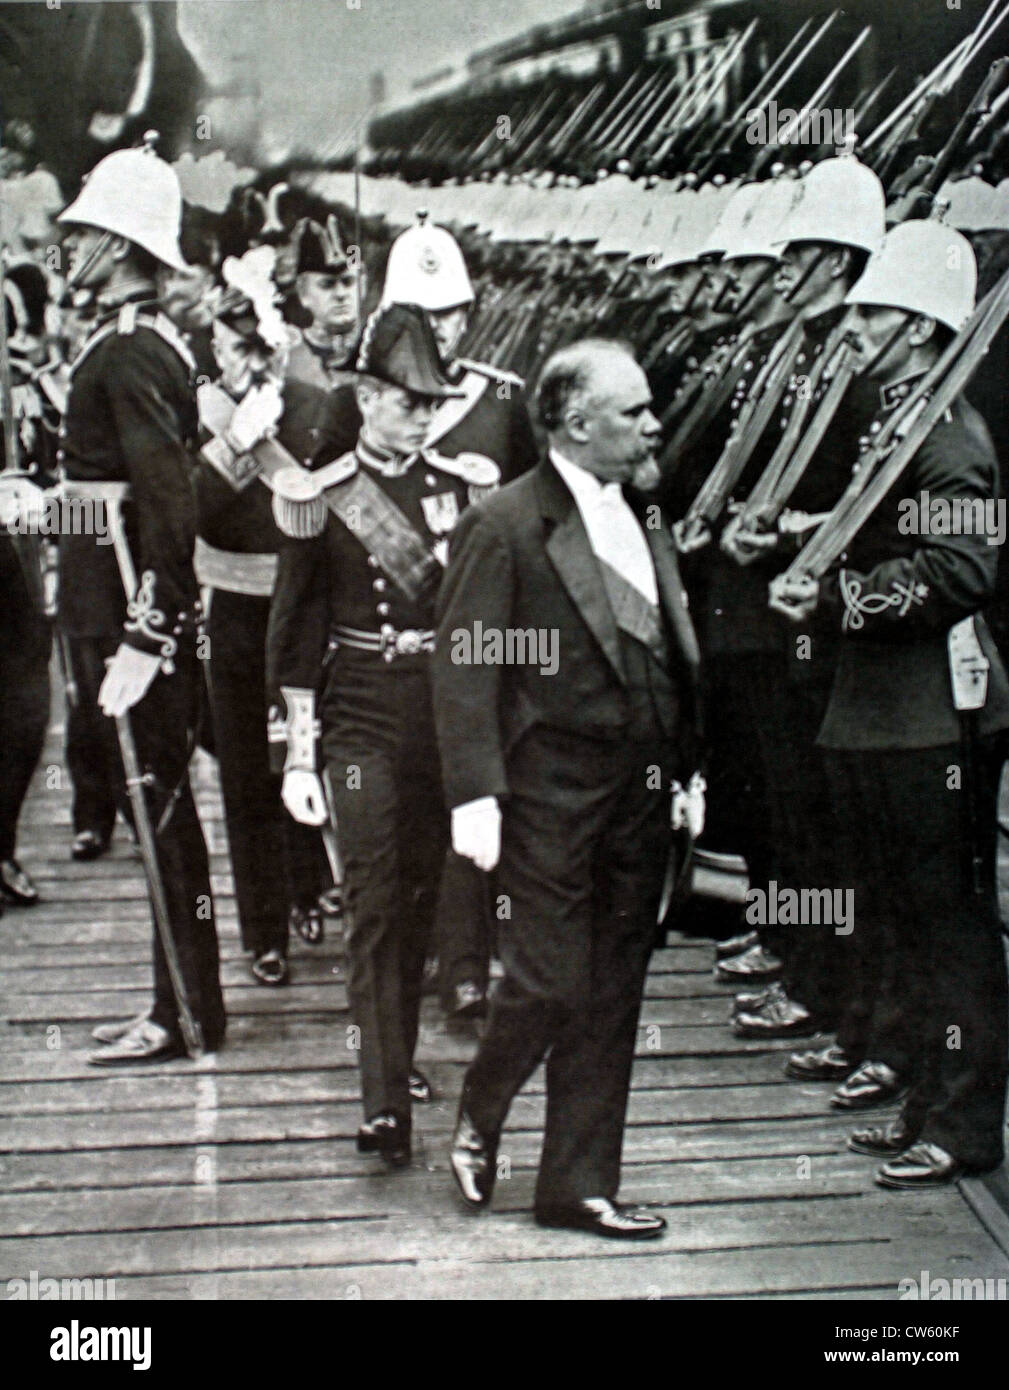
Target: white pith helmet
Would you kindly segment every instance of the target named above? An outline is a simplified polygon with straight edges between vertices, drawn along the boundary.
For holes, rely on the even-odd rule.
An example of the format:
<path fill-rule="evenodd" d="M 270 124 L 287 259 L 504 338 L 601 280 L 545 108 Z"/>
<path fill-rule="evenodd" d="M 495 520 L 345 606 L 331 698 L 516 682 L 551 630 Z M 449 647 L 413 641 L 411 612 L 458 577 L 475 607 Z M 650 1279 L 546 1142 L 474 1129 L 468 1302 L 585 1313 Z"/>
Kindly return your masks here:
<path fill-rule="evenodd" d="M 885 231 L 886 202 L 884 189 L 876 174 L 852 155 L 843 155 L 817 163 L 797 184 L 795 201 L 778 234 L 781 244 L 806 241 L 829 243 L 859 248 L 870 253 L 878 249 Z"/>
<path fill-rule="evenodd" d="M 781 253 L 780 230 L 795 201 L 797 181 L 787 177 L 779 177 L 759 185 L 759 194 L 739 222 L 731 230 L 728 245 L 724 252 L 724 259 L 761 257 L 779 260 Z"/>
<path fill-rule="evenodd" d="M 124 238 L 147 251 L 165 265 L 180 271 L 189 269 L 179 246 L 182 206 L 182 196 L 178 177 L 172 167 L 154 153 L 153 146 L 156 134 L 149 132 L 142 147 L 115 151 L 98 162 L 86 178 L 77 197 L 58 217 L 58 222 L 89 226 Z"/>
<path fill-rule="evenodd" d="M 471 303 L 475 296 L 462 253 L 452 234 L 441 227 L 429 225 L 426 213 L 419 213 L 415 224 L 400 234 L 390 247 L 382 304 L 417 304 L 426 310 L 439 311 Z"/>
<path fill-rule="evenodd" d="M 977 284 L 977 265 L 972 246 L 961 233 L 937 220 L 908 220 L 887 232 L 879 249 L 871 256 L 864 273 L 846 296 L 846 304 L 889 307 L 933 318 L 956 332 L 962 328 L 974 310 Z"/>

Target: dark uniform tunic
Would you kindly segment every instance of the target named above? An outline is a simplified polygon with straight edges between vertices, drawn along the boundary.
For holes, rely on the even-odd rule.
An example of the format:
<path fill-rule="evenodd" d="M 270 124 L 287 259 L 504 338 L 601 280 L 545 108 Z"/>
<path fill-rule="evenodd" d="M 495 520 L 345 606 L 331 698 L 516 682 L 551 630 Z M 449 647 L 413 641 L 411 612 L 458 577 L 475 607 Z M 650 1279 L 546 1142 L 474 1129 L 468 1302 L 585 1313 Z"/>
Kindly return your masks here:
<path fill-rule="evenodd" d="M 453 459 L 464 453 L 475 453 L 491 460 L 497 466 L 503 485 L 533 467 L 537 460 L 537 445 L 523 395 L 522 378 L 500 368 L 459 358 L 448 373 L 455 387 L 463 392 L 462 398 L 450 398 L 438 409 L 429 434 L 429 443 L 442 455 Z M 469 980 L 485 990 L 488 981 L 492 931 L 485 876 L 470 862 L 448 849 L 437 914 L 437 949 L 440 987 L 445 1007 L 451 1008 L 455 986 Z"/>
<path fill-rule="evenodd" d="M 420 590 L 413 594 L 397 579 L 396 565 L 385 565 L 371 552 L 365 531 L 330 515 L 321 536 L 288 542 L 282 550 L 269 629 L 268 674 L 270 692 L 279 702 L 283 686 L 318 691 L 323 762 L 330 779 L 346 875 L 348 989 L 353 1022 L 358 1029 L 365 1118 L 391 1111 L 410 1130 L 408 1079 L 417 1036 L 421 981 L 440 873 L 448 838 L 431 704 L 428 650 L 394 651 L 398 633 L 400 649 L 431 645 L 435 602 L 449 532 L 477 490 L 435 453 L 406 460 L 384 457 L 359 442 L 355 455 L 333 466 L 347 478 L 326 490 L 335 500 L 354 486 L 359 472 L 393 503 L 428 550 L 438 553 Z M 385 652 L 360 650 L 352 643 L 365 641 L 385 630 Z"/>
<path fill-rule="evenodd" d="M 220 1046 L 226 1021 L 218 976 L 218 945 L 212 910 L 206 847 L 189 784 L 188 766 L 202 680 L 197 654 L 198 590 L 192 562 L 195 536 L 195 505 L 191 478 L 197 418 L 188 352 L 170 323 L 139 296 L 101 316 L 72 367 L 72 383 L 62 434 L 67 483 L 128 484 L 130 497 L 121 505 L 138 588 L 128 606 L 113 547 L 87 535 L 61 535 L 61 620 L 82 659 L 75 672 L 83 700 L 95 707 L 106 661 L 123 642 L 161 658 L 161 671 L 129 715 L 142 768 L 154 778 L 147 797 L 176 946 L 190 1005 L 209 1050 Z M 154 934 L 155 1022 L 178 1035 L 177 1010 L 158 933 Z M 107 765 L 121 805 L 127 804 L 114 722 L 106 718 L 101 732 Z"/>
<path fill-rule="evenodd" d="M 983 609 L 994 589 L 998 549 L 981 534 L 921 535 L 901 523 L 903 499 L 983 500 L 998 497 L 997 467 L 989 435 L 977 412 L 961 399 L 923 443 L 911 464 L 853 541 L 838 571 L 821 585 L 821 606 L 841 638 L 838 666 L 819 741 L 830 752 L 838 809 L 854 840 L 849 852 L 855 900 L 854 932 L 861 968 L 848 997 L 838 1039 L 852 1055 L 885 1062 L 914 1083 L 906 1108 L 912 1136 L 937 1144 L 968 1166 L 984 1169 L 1002 1162 L 1007 1070 L 1007 986 L 994 879 L 997 791 L 1009 718 L 1009 680 L 981 619 L 974 620 L 982 651 L 991 663 L 985 708 L 971 716 L 956 713 L 947 646 L 949 627 Z M 907 382 L 883 390 L 882 421 L 912 385 Z M 973 883 L 971 850 L 980 857 L 979 882 Z"/>
<path fill-rule="evenodd" d="M 48 667 L 51 644 L 51 627 L 42 605 L 42 539 L 0 532 L 0 592 L 4 596 L 0 621 L 0 862 L 15 858 L 17 823 L 24 797 L 42 751 L 48 719 L 50 693 Z M 44 489 L 54 481 L 56 418 L 33 379 L 30 365 L 12 358 L 12 383 L 21 452 L 19 468 L 32 473 L 35 482 Z"/>
<path fill-rule="evenodd" d="M 202 456 L 196 478 L 198 532 L 196 574 L 212 591 L 206 625 L 210 643 L 208 682 L 242 944 L 257 956 L 273 948 L 286 953 L 289 908 L 312 908 L 321 890 L 319 833 L 294 822 L 281 803 L 279 778 L 271 770 L 267 738 L 266 637 L 278 552 L 283 539 L 272 516 L 272 490 L 257 477 L 238 490 Z M 284 410 L 276 438 L 296 462 L 307 466 L 319 451 L 353 444 L 346 392 L 332 396 L 302 383 L 290 380 L 284 390 Z"/>

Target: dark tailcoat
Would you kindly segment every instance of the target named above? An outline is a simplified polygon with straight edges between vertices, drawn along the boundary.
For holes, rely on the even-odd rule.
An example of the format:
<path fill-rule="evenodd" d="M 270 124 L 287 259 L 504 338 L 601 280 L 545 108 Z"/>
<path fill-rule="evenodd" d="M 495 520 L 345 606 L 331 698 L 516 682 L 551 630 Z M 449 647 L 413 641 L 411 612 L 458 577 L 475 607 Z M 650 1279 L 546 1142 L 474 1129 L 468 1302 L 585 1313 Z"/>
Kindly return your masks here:
<path fill-rule="evenodd" d="M 548 1119 L 536 1197 L 537 1207 L 617 1195 L 623 1128 L 639 1011 L 669 843 L 669 785 L 672 778 L 688 779 L 695 766 L 697 644 L 686 608 L 670 534 L 644 527 L 657 578 L 664 641 L 661 658 L 619 627 L 575 500 L 549 461 L 462 517 L 441 595 L 434 672 L 435 709 L 444 781 L 451 806 L 494 795 L 503 805 L 501 858 L 495 877 L 500 953 L 506 974 L 493 998 L 489 1027 L 464 1085 L 463 1104 L 483 1135 L 499 1134 L 513 1096 L 547 1052 Z M 556 664 L 465 664 L 465 636 L 489 631 L 548 634 Z"/>

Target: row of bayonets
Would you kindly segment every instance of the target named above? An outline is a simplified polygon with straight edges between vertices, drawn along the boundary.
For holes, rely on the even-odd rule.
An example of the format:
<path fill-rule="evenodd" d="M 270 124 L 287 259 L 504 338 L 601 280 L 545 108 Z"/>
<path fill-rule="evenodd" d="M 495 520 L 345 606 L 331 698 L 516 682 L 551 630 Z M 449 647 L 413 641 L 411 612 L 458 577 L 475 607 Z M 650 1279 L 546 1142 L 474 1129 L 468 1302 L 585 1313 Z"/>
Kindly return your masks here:
<path fill-rule="evenodd" d="M 502 107 L 472 136 L 473 122 L 452 108 L 435 116 L 407 150 L 378 150 L 369 170 L 444 178 L 506 172 L 510 175 L 545 173 L 588 181 L 619 169 L 636 177 L 692 178 L 701 181 L 715 173 L 742 173 L 758 178 L 797 137 L 804 113 L 827 110 L 845 73 L 871 33 L 871 25 L 862 29 L 771 140 L 755 151 L 745 145 L 746 133 L 758 116 L 766 115 L 825 41 L 842 13 L 837 9 L 817 23 L 808 18 L 756 84 L 729 114 L 722 116 L 725 85 L 757 31 L 758 20 L 725 39 L 681 50 L 663 61 L 642 65 L 614 87 L 614 78 L 604 75 L 583 92 L 560 77 L 531 93 L 525 90 L 489 99 Z M 1009 15 L 1009 2 L 993 0 L 977 25 L 866 134 L 866 128 L 898 71 L 895 67 L 878 83 L 857 95 L 847 132 L 859 135 L 864 156 L 887 185 L 902 169 L 902 156 L 916 150 L 937 102 L 948 96 Z M 983 162 L 990 149 L 981 142 L 999 140 L 1009 92 L 990 98 L 971 131 L 970 156 Z M 686 54 L 697 56 L 693 73 L 687 72 Z"/>

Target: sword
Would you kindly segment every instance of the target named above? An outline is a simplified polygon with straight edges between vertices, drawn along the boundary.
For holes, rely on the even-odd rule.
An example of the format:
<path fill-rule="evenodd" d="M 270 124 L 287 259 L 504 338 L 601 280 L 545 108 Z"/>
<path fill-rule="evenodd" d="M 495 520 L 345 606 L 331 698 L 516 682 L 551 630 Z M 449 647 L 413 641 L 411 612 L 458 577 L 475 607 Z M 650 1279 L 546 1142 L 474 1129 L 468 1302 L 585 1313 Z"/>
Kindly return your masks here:
<path fill-rule="evenodd" d="M 166 894 L 156 851 L 155 836 L 143 789 L 154 782 L 153 775 L 141 773 L 136 746 L 128 714 L 122 714 L 115 721 L 124 769 L 127 793 L 130 800 L 157 931 L 160 938 L 178 1011 L 179 1023 L 187 1053 L 195 1060 L 203 1054 L 202 1029 L 191 1011 L 172 930 Z M 136 592 L 136 575 L 122 523 L 119 498 L 112 498 L 107 505 L 114 550 L 127 598 L 132 599 Z"/>
<path fill-rule="evenodd" d="M 195 1061 L 204 1051 L 201 1029 L 190 1008 L 171 926 L 168 904 L 157 856 L 154 833 L 143 789 L 154 782 L 154 775 L 141 772 L 136 746 L 128 715 L 122 714 L 115 719 L 124 768 L 127 792 L 130 800 L 150 895 L 155 922 L 165 956 L 173 992 L 177 1006 L 180 1028 L 187 1052 Z"/>
<path fill-rule="evenodd" d="M 344 878 L 344 870 L 337 837 L 335 806 L 328 771 L 324 770 L 321 776 L 328 812 L 327 821 L 322 828 L 322 839 L 334 885 L 342 889 Z"/>

